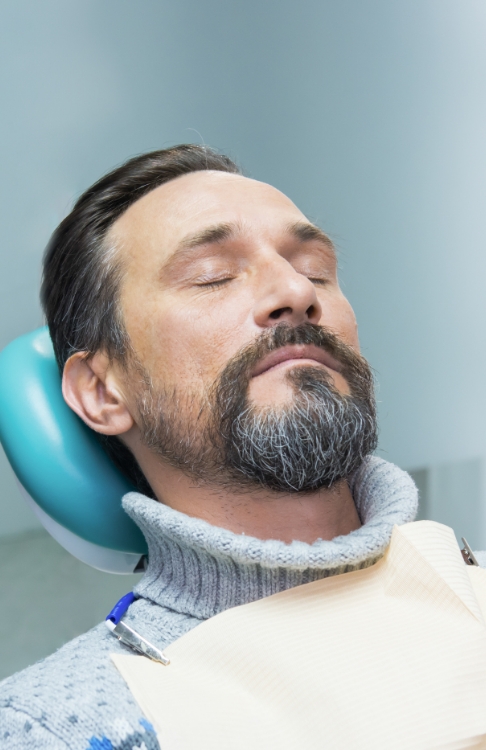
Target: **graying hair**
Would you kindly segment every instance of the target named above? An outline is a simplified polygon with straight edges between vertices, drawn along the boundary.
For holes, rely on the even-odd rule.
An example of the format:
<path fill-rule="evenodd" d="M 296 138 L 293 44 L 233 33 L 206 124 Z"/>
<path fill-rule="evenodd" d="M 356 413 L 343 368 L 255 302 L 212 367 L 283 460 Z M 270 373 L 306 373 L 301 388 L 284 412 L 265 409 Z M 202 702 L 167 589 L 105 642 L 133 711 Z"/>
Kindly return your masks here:
<path fill-rule="evenodd" d="M 344 396 L 336 391 L 322 371 L 312 368 L 300 368 L 288 374 L 288 379 L 294 384 L 296 397 L 291 407 L 280 410 L 267 407 L 263 410 L 249 407 L 239 414 L 231 426 L 227 440 L 227 459 L 234 471 L 249 480 L 278 491 L 293 492 L 307 492 L 323 487 L 329 488 L 338 481 L 351 475 L 376 447 L 376 420 L 374 409 L 361 400 Z"/>
<path fill-rule="evenodd" d="M 377 428 L 372 373 L 366 361 L 323 327 L 307 324 L 295 327 L 281 324 L 262 333 L 257 339 L 231 359 L 215 383 L 204 394 L 179 393 L 176 388 L 168 392 L 162 387 L 155 387 L 147 374 L 141 378 L 137 401 L 141 424 L 142 440 L 149 448 L 197 482 L 246 490 L 257 485 L 280 492 L 307 492 L 331 485 L 351 475 L 377 446 Z M 251 371 L 256 362 L 269 351 L 291 343 L 312 344 L 325 348 L 341 364 L 341 371 L 350 388 L 350 395 L 342 395 L 333 385 L 330 375 L 321 367 L 300 367 L 290 371 L 287 376 L 295 395 L 289 405 L 283 408 L 274 406 L 258 407 L 249 402 L 248 394 Z"/>

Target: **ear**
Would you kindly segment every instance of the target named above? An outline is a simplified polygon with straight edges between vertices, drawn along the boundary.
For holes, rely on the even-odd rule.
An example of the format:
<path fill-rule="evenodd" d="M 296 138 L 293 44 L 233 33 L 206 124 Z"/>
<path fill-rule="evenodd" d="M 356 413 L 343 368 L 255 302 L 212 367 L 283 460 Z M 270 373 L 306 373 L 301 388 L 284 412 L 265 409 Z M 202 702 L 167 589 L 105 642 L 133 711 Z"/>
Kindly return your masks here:
<path fill-rule="evenodd" d="M 68 359 L 64 368 L 62 382 L 63 397 L 72 410 L 94 431 L 107 435 L 119 435 L 128 431 L 134 425 L 134 421 L 128 409 L 115 373 L 107 356 L 99 352 L 88 358 L 85 352 L 77 352 Z"/>

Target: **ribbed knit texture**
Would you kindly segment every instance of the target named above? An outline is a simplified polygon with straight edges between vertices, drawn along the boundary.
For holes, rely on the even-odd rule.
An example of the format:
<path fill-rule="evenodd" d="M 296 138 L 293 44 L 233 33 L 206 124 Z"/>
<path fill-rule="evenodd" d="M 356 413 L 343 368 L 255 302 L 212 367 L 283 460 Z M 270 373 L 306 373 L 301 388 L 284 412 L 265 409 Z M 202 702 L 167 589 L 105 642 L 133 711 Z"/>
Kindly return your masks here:
<path fill-rule="evenodd" d="M 247 603 L 298 585 L 373 564 L 383 552 L 389 541 L 393 525 L 405 523 L 415 517 L 417 509 L 417 492 L 409 475 L 383 460 L 374 457 L 367 460 L 354 476 L 350 485 L 363 526 L 347 535 L 338 537 L 331 541 L 318 541 L 311 545 L 297 541 L 288 544 L 275 540 L 261 540 L 215 527 L 204 521 L 184 515 L 137 493 L 126 494 L 123 501 L 124 508 L 142 530 L 149 544 L 149 565 L 144 577 L 135 589 L 135 593 L 158 604 L 203 619 L 210 617 L 231 607 Z"/>
<path fill-rule="evenodd" d="M 180 513 L 137 493 L 128 494 L 123 500 L 124 508 L 145 533 L 149 547 L 148 571 L 135 589 L 139 599 L 130 608 L 124 619 L 161 650 L 207 618 L 234 606 L 246 603 L 307 582 L 371 565 L 382 555 L 390 539 L 393 526 L 414 520 L 417 508 L 417 491 L 410 477 L 395 466 L 377 458 L 369 458 L 353 477 L 350 484 L 363 526 L 350 534 L 310 545 L 296 541 L 291 544 L 237 535 Z M 110 653 L 131 653 L 113 637 L 103 623 L 69 643 L 53 655 L 4 681 L 0 686 L 0 749 L 7 750 L 30 748 L 89 750 L 159 750 L 155 732 L 142 715 L 125 683 L 111 662 Z"/>

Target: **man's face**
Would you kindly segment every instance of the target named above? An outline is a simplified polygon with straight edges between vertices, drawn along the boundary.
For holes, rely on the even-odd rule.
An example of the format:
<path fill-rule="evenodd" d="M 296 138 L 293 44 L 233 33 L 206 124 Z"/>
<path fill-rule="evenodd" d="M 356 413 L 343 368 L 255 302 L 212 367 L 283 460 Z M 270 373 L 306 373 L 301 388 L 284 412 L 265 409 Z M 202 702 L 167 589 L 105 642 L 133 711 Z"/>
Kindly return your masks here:
<path fill-rule="evenodd" d="M 121 304 L 126 329 L 137 357 L 156 385 L 201 394 L 216 378 L 232 357 L 265 330 L 282 322 L 294 326 L 307 322 L 323 325 L 338 335 L 343 342 L 358 351 L 357 329 L 353 310 L 339 288 L 335 255 L 329 240 L 312 226 L 299 209 L 285 196 L 273 187 L 244 177 L 218 172 L 198 172 L 181 177 L 156 189 L 131 206 L 113 226 L 110 235 L 119 248 L 126 271 L 121 291 Z M 249 394 L 251 400 L 260 406 L 283 404 L 290 398 L 292 390 L 285 376 L 289 368 L 307 364 L 317 356 L 313 364 L 326 370 L 339 391 L 348 392 L 344 378 L 309 346 L 306 351 L 294 349 L 287 360 L 250 379 Z"/>
<path fill-rule="evenodd" d="M 376 431 L 372 379 L 367 363 L 360 357 L 354 316 L 338 285 L 335 253 L 329 240 L 288 199 L 272 187 L 235 175 L 202 172 L 180 178 L 150 193 L 133 206 L 117 221 L 110 235 L 122 256 L 125 272 L 121 290 L 121 306 L 132 351 L 125 377 L 125 398 L 146 447 L 197 481 L 230 487 L 259 485 L 282 492 L 313 491 L 347 477 L 376 446 Z"/>

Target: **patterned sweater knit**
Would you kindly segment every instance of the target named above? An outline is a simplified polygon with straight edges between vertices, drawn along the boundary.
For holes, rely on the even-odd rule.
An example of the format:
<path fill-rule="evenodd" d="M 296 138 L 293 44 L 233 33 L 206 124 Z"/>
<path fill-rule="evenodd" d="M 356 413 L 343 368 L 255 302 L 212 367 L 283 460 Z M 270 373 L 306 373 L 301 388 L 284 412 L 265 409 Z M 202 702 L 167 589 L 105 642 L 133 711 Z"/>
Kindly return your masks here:
<path fill-rule="evenodd" d="M 183 514 L 140 494 L 132 493 L 125 496 L 123 503 L 125 510 L 141 528 L 148 542 L 149 560 L 147 571 L 134 591 L 138 598 L 129 608 L 124 620 L 161 650 L 203 621 L 231 607 L 247 603 L 311 581 L 369 566 L 378 560 L 389 543 L 393 526 L 414 520 L 417 508 L 417 491 L 410 477 L 395 466 L 375 457 L 366 460 L 349 483 L 363 525 L 357 530 L 329 541 L 319 540 L 310 545 L 296 540 L 290 544 L 238 535 Z M 144 716 L 110 658 L 111 653 L 132 653 L 101 624 L 70 642 L 49 657 L 0 683 L 0 749 L 5 750 L 43 750 L 160 750 L 155 732 Z"/>

